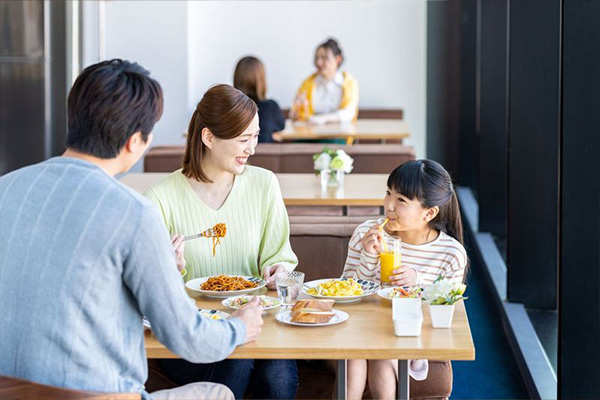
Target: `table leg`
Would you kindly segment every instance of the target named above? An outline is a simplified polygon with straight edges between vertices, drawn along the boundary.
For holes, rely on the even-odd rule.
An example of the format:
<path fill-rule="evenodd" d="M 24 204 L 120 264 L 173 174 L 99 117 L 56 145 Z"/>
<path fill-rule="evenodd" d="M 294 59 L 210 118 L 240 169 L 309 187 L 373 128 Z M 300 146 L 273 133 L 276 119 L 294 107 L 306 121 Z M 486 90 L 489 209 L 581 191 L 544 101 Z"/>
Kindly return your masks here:
<path fill-rule="evenodd" d="M 337 400 L 345 400 L 347 397 L 347 360 L 337 360 L 337 380 L 336 384 L 337 388 Z"/>
<path fill-rule="evenodd" d="M 408 360 L 398 360 L 398 400 L 408 400 L 410 396 L 410 380 L 408 366 Z"/>

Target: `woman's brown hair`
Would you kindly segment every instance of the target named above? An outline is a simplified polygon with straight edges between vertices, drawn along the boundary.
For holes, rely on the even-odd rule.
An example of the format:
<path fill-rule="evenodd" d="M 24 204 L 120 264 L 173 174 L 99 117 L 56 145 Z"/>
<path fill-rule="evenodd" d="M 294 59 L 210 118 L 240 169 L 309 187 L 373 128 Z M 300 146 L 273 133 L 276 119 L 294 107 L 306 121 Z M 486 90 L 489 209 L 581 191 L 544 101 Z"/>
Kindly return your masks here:
<path fill-rule="evenodd" d="M 240 90 L 256 102 L 264 100 L 266 96 L 266 82 L 264 66 L 260 60 L 252 56 L 248 56 L 243 58 L 237 63 L 234 74 L 234 87 Z"/>
<path fill-rule="evenodd" d="M 188 178 L 192 178 L 202 182 L 208 183 L 212 182 L 207 176 L 202 167 L 202 163 L 207 148 L 202 140 L 202 131 L 205 127 L 216 137 L 220 139 L 232 139 L 242 134 L 252 121 L 257 113 L 257 106 L 247 95 L 229 85 L 221 84 L 208 89 L 198 104 L 189 123 L 182 173 Z"/>

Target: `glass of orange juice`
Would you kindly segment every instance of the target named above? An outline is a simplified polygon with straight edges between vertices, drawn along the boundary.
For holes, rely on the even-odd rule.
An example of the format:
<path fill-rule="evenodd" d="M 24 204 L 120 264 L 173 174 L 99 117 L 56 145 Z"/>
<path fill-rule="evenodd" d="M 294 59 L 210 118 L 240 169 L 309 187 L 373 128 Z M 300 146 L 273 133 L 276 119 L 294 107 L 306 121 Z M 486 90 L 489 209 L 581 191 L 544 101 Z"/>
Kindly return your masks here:
<path fill-rule="evenodd" d="M 401 253 L 400 249 L 401 245 L 401 241 L 398 239 L 392 239 L 391 244 L 393 245 L 384 250 L 380 254 L 380 258 L 381 280 L 382 283 L 391 283 L 390 278 L 394 270 L 399 268 L 401 265 Z"/>

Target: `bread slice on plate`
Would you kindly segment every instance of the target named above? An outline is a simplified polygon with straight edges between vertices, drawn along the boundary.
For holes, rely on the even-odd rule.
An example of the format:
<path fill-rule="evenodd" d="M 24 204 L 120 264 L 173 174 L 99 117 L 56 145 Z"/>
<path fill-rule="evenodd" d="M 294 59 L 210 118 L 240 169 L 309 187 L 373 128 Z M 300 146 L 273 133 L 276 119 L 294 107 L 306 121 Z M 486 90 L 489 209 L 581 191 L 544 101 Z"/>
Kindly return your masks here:
<path fill-rule="evenodd" d="M 334 312 L 310 312 L 298 311 L 300 312 L 293 313 L 291 319 L 292 322 L 307 323 L 327 323 L 332 319 L 335 314 Z"/>
<path fill-rule="evenodd" d="M 332 307 L 336 300 L 323 300 L 311 299 L 309 300 L 298 300 L 295 304 L 291 311 L 291 322 L 308 323 L 328 323 L 335 314 L 332 310 Z"/>
<path fill-rule="evenodd" d="M 304 299 L 302 300 L 298 300 L 294 305 L 292 309 L 292 313 L 296 311 L 331 311 L 335 300 L 329 299 Z"/>

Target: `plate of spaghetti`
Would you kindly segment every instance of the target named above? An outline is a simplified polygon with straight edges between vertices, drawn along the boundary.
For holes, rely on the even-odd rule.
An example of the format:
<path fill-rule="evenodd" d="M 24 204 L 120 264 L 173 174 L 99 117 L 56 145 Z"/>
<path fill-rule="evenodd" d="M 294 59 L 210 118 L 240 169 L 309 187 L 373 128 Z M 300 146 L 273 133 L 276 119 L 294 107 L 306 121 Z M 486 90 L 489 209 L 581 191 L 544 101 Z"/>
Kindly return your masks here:
<path fill-rule="evenodd" d="M 200 293 L 209 297 L 220 298 L 226 298 L 232 296 L 248 293 L 260 289 L 266 285 L 265 281 L 261 278 L 249 276 L 234 276 L 221 275 L 215 276 L 194 279 L 186 282 L 186 287 L 192 291 Z"/>

